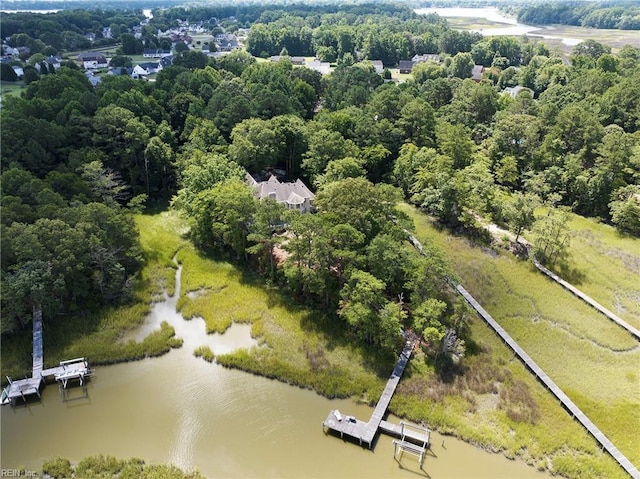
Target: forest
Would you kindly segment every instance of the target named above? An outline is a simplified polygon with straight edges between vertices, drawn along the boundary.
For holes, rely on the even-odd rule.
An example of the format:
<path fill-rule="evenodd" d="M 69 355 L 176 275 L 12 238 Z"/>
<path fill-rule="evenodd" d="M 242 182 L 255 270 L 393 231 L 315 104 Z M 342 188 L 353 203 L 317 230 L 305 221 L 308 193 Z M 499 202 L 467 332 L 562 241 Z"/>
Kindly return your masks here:
<path fill-rule="evenodd" d="M 557 24 L 579 26 L 603 29 L 640 30 L 640 7 L 637 2 L 626 0 L 604 2 L 562 2 L 558 1 L 524 6 L 518 10 L 518 21 L 528 24 L 539 25 L 546 25 Z"/>
<path fill-rule="evenodd" d="M 2 335 L 28 326 L 33 306 L 42 306 L 53 321 L 106 305 L 126 303 L 133 296 L 143 259 L 131 212 L 171 205 L 189 218 L 191 240 L 205 253 L 245 264 L 301 302 L 326 309 L 346 324 L 356 340 L 393 351 L 407 325 L 421 334 L 435 353 L 445 350 L 449 359 L 464 354 L 464 309 L 446 286 L 453 274 L 435 247 L 420 254 L 405 240 L 413 225 L 396 206 L 403 199 L 417 205 L 446 227 L 482 242 L 486 234 L 480 223 L 484 218 L 510 228 L 517 236 L 530 229 L 536 237 L 534 255 L 550 264 L 562 260 L 567 209 L 614 224 L 622 234 L 640 235 L 640 49 L 628 46 L 613 55 L 607 46 L 591 40 L 577 45 L 569 65 L 543 44 L 524 38 L 483 36 L 450 30 L 445 21 L 434 15 L 419 17 L 403 6 L 378 4 L 346 7 L 263 7 L 242 18 L 240 9 L 216 11 L 228 32 L 248 25 L 247 48 L 213 59 L 194 49 L 183 52 L 151 82 L 107 75 L 95 89 L 74 63 L 33 76 L 22 96 L 2 99 Z M 258 175 L 277 170 L 289 179 L 302 178 L 316 193 L 314 214 L 301 214 L 271 200 L 257 201 L 244 173 Z M 212 9 L 172 9 L 157 13 L 139 41 L 146 45 L 162 41 L 151 30 L 179 19 L 212 19 Z M 439 54 L 442 61 L 419 63 L 405 82 L 394 82 L 377 72 L 371 61 L 380 60 L 389 68 L 416 54 Z M 314 55 L 336 66 L 327 77 L 304 66 L 294 66 L 287 55 Z M 59 52 L 65 46 L 45 44 L 46 33 L 36 15 L 29 32 L 14 32 L 13 40 L 38 41 Z M 482 81 L 471 80 L 473 65 L 485 66 Z M 67 12 L 61 17 L 72 30 L 74 14 Z M 534 212 L 543 205 L 548 213 L 537 221 Z M 282 56 L 275 63 L 257 58 L 275 54 Z M 275 263 L 275 249 L 284 251 L 285 260 Z M 121 13 L 123 25 L 138 14 Z M 505 88 L 525 87 L 512 96 Z"/>

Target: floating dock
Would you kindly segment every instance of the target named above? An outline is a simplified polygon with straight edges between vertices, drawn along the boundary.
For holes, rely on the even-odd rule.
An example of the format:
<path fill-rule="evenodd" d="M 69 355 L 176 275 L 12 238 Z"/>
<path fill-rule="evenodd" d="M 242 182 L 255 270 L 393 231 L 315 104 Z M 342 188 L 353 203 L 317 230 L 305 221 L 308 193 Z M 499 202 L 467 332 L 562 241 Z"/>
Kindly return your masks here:
<path fill-rule="evenodd" d="M 422 449 L 422 456 L 430 444 L 430 431 L 426 428 L 402 422 L 398 425 L 383 420 L 383 418 L 412 353 L 414 346 L 414 341 L 407 341 L 383 392 L 368 422 L 361 421 L 352 416 L 345 415 L 336 410 L 331 411 L 323 423 L 323 429 L 339 434 L 341 438 L 347 438 L 366 446 L 371 449 L 376 435 L 378 431 L 401 439 L 401 441 L 413 444 L 413 448 L 418 447 Z"/>
<path fill-rule="evenodd" d="M 60 362 L 58 367 L 43 369 L 44 360 L 43 355 L 43 331 L 42 312 L 40 308 L 34 308 L 33 315 L 33 353 L 32 374 L 31 378 L 13 380 L 7 376 L 9 384 L 2 393 L 2 404 L 10 404 L 14 406 L 17 400 L 21 399 L 26 402 L 32 396 L 41 397 L 40 392 L 45 381 L 52 378 L 65 390 L 70 382 L 77 382 L 84 387 L 87 379 L 92 373 L 87 360 L 83 357 Z"/>

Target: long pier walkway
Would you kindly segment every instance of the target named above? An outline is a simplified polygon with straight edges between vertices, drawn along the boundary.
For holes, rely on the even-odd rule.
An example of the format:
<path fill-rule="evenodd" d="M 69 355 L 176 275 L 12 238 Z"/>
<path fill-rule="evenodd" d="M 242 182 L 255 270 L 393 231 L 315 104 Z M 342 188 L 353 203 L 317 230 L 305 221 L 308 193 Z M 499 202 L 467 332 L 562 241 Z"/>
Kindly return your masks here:
<path fill-rule="evenodd" d="M 533 263 L 537 269 L 555 281 L 576 296 L 584 301 L 588 304 L 631 333 L 635 337 L 640 340 L 640 330 L 634 327 L 612 312 L 597 302 L 589 296 L 560 277 L 545 267 L 537 261 L 533 259 Z"/>
<path fill-rule="evenodd" d="M 489 314 L 461 285 L 456 285 L 455 288 L 464 298 L 478 313 L 482 318 L 502 339 L 516 354 L 524 363 L 538 378 L 560 401 L 563 405 L 594 437 L 620 465 L 628 474 L 635 479 L 640 479 L 640 472 L 615 446 L 599 429 L 578 407 L 544 372 L 533 360 Z"/>
<path fill-rule="evenodd" d="M 327 428 L 337 433 L 342 437 L 347 436 L 371 448 L 375 437 L 379 430 L 388 434 L 398 437 L 404 436 L 409 441 L 420 443 L 423 448 L 428 447 L 430 434 L 427 429 L 416 427 L 406 428 L 384 421 L 383 418 L 412 353 L 415 343 L 411 340 L 407 340 L 392 373 L 369 421 L 365 422 L 350 416 L 345 416 L 336 410 L 330 412 L 327 418 L 323 423 L 323 427 Z"/>

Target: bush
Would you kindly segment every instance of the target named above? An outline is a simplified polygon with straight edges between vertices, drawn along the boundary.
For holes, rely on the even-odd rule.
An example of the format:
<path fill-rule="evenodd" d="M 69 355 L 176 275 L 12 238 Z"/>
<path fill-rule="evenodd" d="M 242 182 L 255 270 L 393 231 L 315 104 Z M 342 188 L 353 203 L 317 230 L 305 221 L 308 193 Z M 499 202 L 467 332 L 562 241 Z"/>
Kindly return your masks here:
<path fill-rule="evenodd" d="M 205 360 L 212 363 L 215 358 L 213 351 L 210 348 L 209 346 L 200 346 L 194 350 L 194 356 L 198 357 L 202 357 Z"/>
<path fill-rule="evenodd" d="M 69 460 L 61 457 L 57 457 L 44 462 L 42 467 L 42 471 L 44 475 L 49 475 L 52 479 L 63 478 L 67 478 L 71 477 L 72 473 L 72 468 Z"/>

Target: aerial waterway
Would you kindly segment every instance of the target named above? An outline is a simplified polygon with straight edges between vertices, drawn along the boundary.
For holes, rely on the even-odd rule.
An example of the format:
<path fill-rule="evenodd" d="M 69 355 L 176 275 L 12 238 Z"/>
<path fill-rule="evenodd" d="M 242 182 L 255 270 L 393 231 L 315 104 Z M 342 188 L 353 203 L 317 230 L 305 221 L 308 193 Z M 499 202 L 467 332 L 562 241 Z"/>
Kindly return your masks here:
<path fill-rule="evenodd" d="M 197 469 L 207 477 L 294 477 L 415 478 L 419 477 L 442 478 L 537 478 L 550 477 L 519 461 L 510 461 L 503 456 L 486 452 L 453 438 L 431 433 L 432 447 L 425 459 L 423 472 L 417 461 L 407 456 L 394 460 L 394 438 L 381 435 L 374 451 L 355 445 L 346 446 L 342 440 L 325 436 L 321 427 L 328 411 L 337 409 L 348 415 L 365 418 L 372 416 L 373 408 L 346 400 L 329 400 L 310 391 L 206 362 L 192 355 L 196 347 L 206 343 L 218 354 L 255 345 L 247 326 L 235 325 L 223 335 L 206 335 L 202 319 L 185 320 L 175 311 L 176 297 L 169 297 L 155 304 L 147 322 L 139 333 L 144 335 L 165 320 L 176 329 L 176 334 L 184 339 L 184 346 L 159 358 L 97 368 L 95 379 L 87 384 L 87 394 L 72 389 L 64 402 L 56 387 L 45 388 L 39 401 L 0 410 L 2 468 L 24 467 L 28 470 L 37 470 L 45 459 L 61 455 L 75 461 L 89 455 L 106 454 L 122 458 L 138 457 L 153 463 L 173 463 L 185 469 Z M 400 418 L 389 417 L 389 421 L 400 424 Z"/>

